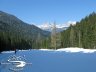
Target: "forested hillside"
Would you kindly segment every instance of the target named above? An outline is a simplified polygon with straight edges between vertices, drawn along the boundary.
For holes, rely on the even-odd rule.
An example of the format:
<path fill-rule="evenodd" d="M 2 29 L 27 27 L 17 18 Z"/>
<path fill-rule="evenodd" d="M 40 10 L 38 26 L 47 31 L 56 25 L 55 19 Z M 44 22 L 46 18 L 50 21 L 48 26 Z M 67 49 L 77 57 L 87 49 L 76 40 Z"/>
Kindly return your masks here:
<path fill-rule="evenodd" d="M 61 43 L 61 47 L 76 47 L 89 48 L 93 49 L 96 48 L 96 14 L 94 11 L 93 13 L 88 16 L 87 16 L 81 20 L 81 21 L 76 23 L 76 25 L 70 25 L 70 27 L 66 30 L 61 33 L 61 41 L 62 39 Z"/>
<path fill-rule="evenodd" d="M 47 38 L 50 34 L 50 32 L 44 31 L 37 27 L 33 25 L 28 24 L 22 21 L 16 17 L 10 14 L 0 11 L 0 51 L 7 50 L 22 49 L 36 48 L 40 48 L 41 44 L 41 40 L 43 43 L 43 40 Z"/>

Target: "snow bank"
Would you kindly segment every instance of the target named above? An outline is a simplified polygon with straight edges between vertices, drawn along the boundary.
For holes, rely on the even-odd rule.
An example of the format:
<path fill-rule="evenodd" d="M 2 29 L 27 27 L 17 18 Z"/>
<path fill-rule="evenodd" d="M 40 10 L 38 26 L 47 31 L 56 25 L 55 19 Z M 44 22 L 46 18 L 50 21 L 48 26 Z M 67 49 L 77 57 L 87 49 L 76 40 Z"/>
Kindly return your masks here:
<path fill-rule="evenodd" d="M 3 53 L 15 53 L 15 51 L 2 51 L 4 52 L 0 52 Z M 28 51 L 26 50 L 17 50 L 17 52 L 20 51 Z"/>
<path fill-rule="evenodd" d="M 0 52 L 3 53 L 14 53 L 14 51 L 2 51 L 4 52 Z"/>
<path fill-rule="evenodd" d="M 52 49 L 40 49 L 38 50 L 45 51 L 55 51 Z"/>
<path fill-rule="evenodd" d="M 78 48 L 62 48 L 60 49 L 55 50 L 57 51 L 61 51 L 70 52 L 74 52 L 72 53 L 76 52 L 80 52 L 87 53 L 92 53 L 96 52 L 96 49 L 90 49 Z"/>
<path fill-rule="evenodd" d="M 49 51 L 62 52 L 63 51 L 64 52 L 77 53 L 75 52 L 88 53 L 92 53 L 96 52 L 96 49 L 87 49 L 75 47 L 72 47 L 68 48 L 61 48 L 56 50 L 54 49 L 38 49 L 41 51 Z M 1 53 L 13 53 L 15 51 L 4 51 Z M 29 51 L 27 50 L 17 50 L 20 51 Z M 31 49 L 34 50 L 38 50 L 36 49 Z"/>
<path fill-rule="evenodd" d="M 40 49 L 38 50 L 47 51 L 54 51 L 63 52 L 61 51 L 67 52 L 76 53 L 77 52 L 88 53 L 92 53 L 96 52 L 96 49 L 88 49 L 73 47 L 75 48 L 69 47 L 71 48 L 61 48 L 56 50 L 50 49 Z"/>

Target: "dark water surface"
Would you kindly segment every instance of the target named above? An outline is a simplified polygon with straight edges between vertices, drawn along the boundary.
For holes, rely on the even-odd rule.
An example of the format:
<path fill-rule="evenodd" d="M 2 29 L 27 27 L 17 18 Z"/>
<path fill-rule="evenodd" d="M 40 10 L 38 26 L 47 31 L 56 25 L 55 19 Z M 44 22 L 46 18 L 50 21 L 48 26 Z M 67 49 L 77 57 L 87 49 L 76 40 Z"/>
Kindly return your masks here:
<path fill-rule="evenodd" d="M 58 52 L 54 51 L 45 51 L 35 50 L 32 50 L 28 51 L 18 51 L 16 55 L 17 56 L 24 56 L 25 59 L 26 57 L 26 62 L 28 63 L 32 63 L 32 65 L 25 65 L 23 68 L 23 70 L 17 72 L 96 72 L 96 52 L 92 53 L 81 53 L 79 52 L 75 53 L 65 52 L 61 51 L 63 52 L 56 51 Z M 0 54 L 0 62 L 4 61 L 3 62 L 7 60 L 10 55 L 14 55 L 14 52 L 10 53 L 4 53 Z M 9 68 L 13 66 L 9 65 L 2 65 L 1 63 L 0 68 L 0 72 L 13 72 L 15 71 L 11 71 Z"/>

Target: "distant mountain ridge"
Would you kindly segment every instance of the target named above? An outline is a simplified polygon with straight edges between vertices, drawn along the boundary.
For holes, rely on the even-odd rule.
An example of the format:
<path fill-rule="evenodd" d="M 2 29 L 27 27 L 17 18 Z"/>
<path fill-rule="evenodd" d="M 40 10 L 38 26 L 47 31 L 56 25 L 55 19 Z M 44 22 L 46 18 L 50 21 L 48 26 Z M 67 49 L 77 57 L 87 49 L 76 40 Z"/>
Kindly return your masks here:
<path fill-rule="evenodd" d="M 65 27 L 61 28 L 56 28 L 56 32 L 61 32 L 67 29 L 69 27 Z M 51 32 L 51 28 L 43 28 L 45 29 L 40 28 L 43 30 Z"/>
<path fill-rule="evenodd" d="M 10 31 L 12 30 L 17 33 L 20 34 L 21 32 L 22 34 L 26 35 L 27 38 L 27 35 L 31 37 L 33 36 L 33 37 L 36 37 L 39 32 L 42 36 L 46 36 L 49 35 L 49 32 L 41 30 L 40 28 L 37 27 L 35 25 L 31 25 L 26 23 L 17 18 L 18 18 L 12 15 L 1 11 L 0 11 L 0 30 L 8 31 L 7 30 Z M 4 24 L 2 24 L 2 23 L 5 23 L 6 27 L 3 27 L 4 26 Z M 1 22 L 3 22 L 1 23 Z"/>
<path fill-rule="evenodd" d="M 43 30 L 51 32 L 52 30 L 51 31 L 52 26 L 51 25 L 47 23 L 47 24 L 39 26 L 37 26 Z M 61 27 L 63 26 L 60 27 L 56 26 L 56 32 L 60 32 L 67 29 L 69 27 Z"/>

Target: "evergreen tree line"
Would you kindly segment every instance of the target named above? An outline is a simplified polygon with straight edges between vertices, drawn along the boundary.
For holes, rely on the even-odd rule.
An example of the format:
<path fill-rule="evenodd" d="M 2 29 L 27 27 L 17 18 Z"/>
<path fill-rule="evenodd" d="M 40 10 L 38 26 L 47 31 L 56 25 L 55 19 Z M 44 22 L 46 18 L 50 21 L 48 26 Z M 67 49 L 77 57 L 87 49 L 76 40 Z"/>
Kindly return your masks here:
<path fill-rule="evenodd" d="M 88 16 L 87 16 L 79 22 L 76 23 L 76 25 L 70 25 L 70 27 L 66 30 L 61 33 L 61 47 L 66 47 L 64 48 L 69 47 L 78 47 L 94 49 L 95 48 L 96 50 L 96 14 L 94 11 L 93 13 Z"/>
<path fill-rule="evenodd" d="M 23 50 L 28 49 L 34 49 L 47 48 L 49 47 L 48 44 L 49 46 L 48 42 L 49 44 L 48 40 L 50 40 L 48 38 L 44 39 L 46 38 L 41 38 L 39 34 L 37 38 L 38 39 L 31 39 L 25 38 L 22 36 L 17 35 L 19 34 L 13 34 L 9 32 L 1 32 L 0 30 L 0 52 L 5 51 L 14 50 L 18 49 L 21 50 L 25 49 Z"/>
<path fill-rule="evenodd" d="M 50 48 L 55 49 L 61 48 L 74 47 L 85 48 L 89 49 L 87 48 L 92 49 L 96 49 L 96 14 L 94 11 L 93 13 L 89 15 L 84 18 L 79 22 L 78 22 L 74 25 L 71 24 L 67 29 L 59 33 L 56 32 L 56 24 L 54 23 L 52 27 L 53 27 L 52 30 L 51 35 L 49 39 L 49 43 L 50 42 L 48 46 L 50 46 Z"/>

